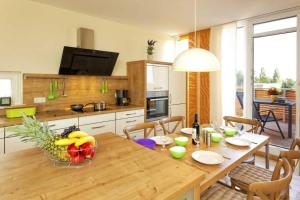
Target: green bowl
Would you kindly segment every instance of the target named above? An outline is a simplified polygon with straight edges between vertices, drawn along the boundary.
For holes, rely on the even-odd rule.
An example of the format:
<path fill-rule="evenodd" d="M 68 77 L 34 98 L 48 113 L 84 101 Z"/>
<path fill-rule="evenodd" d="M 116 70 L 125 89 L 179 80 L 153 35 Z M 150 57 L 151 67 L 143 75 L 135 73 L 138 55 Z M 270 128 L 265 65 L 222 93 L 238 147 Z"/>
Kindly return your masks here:
<path fill-rule="evenodd" d="M 186 148 L 181 146 L 176 146 L 172 147 L 169 149 L 171 154 L 173 158 L 179 159 L 184 157 L 186 153 Z"/>
<path fill-rule="evenodd" d="M 225 128 L 224 130 L 224 134 L 227 136 L 234 136 L 238 131 L 236 129 L 230 128 Z"/>
<path fill-rule="evenodd" d="M 183 137 L 177 137 L 173 140 L 175 140 L 175 144 L 179 146 L 186 146 L 188 143 L 188 137 L 187 137 L 181 136 Z"/>
<path fill-rule="evenodd" d="M 217 143 L 219 143 L 222 139 L 223 138 L 221 134 L 219 133 L 211 133 L 212 138 L 212 142 Z"/>

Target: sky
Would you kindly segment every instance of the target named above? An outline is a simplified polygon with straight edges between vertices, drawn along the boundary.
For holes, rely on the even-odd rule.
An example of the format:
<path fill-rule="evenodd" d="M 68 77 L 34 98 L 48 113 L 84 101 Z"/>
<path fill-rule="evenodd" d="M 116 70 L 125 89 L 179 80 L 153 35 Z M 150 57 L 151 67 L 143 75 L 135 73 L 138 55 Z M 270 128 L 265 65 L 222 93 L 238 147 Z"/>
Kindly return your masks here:
<path fill-rule="evenodd" d="M 267 76 L 272 77 L 275 68 L 277 67 L 279 71 L 282 80 L 289 78 L 296 80 L 296 36 L 297 36 L 296 32 L 291 32 L 293 33 L 289 33 L 258 38 L 254 38 L 254 68 L 255 76 L 259 76 L 261 67 L 265 68 Z"/>

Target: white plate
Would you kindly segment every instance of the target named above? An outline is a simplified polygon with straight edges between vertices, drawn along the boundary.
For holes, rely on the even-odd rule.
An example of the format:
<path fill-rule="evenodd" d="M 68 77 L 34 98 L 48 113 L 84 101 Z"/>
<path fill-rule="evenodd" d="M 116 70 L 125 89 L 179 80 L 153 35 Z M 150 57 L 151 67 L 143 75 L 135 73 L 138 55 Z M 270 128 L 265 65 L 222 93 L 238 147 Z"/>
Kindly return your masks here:
<path fill-rule="evenodd" d="M 182 128 L 180 131 L 183 133 L 190 135 L 192 135 L 193 129 L 194 128 Z"/>
<path fill-rule="evenodd" d="M 220 164 L 224 162 L 224 160 L 223 156 L 217 153 L 209 151 L 204 151 L 200 150 L 192 153 L 192 158 L 197 161 L 203 164 L 213 165 Z"/>
<path fill-rule="evenodd" d="M 251 145 L 251 142 L 250 141 L 243 138 L 237 137 L 229 137 L 225 139 L 225 141 L 233 145 L 239 146 L 246 147 Z"/>
<path fill-rule="evenodd" d="M 157 145 L 164 145 L 162 144 L 168 145 L 173 143 L 173 139 L 171 137 L 165 136 L 156 136 L 149 138 L 155 141 Z"/>

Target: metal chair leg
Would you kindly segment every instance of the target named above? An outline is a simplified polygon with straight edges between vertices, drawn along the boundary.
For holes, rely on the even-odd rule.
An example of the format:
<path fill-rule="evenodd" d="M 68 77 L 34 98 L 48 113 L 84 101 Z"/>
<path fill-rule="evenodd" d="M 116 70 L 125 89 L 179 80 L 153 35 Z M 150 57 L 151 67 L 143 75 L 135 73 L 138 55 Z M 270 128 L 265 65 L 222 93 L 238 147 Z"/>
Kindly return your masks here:
<path fill-rule="evenodd" d="M 277 119 L 274 114 L 273 112 L 272 114 L 275 120 L 275 122 L 277 126 L 282 137 L 282 139 L 285 139 L 284 135 L 281 129 Z"/>

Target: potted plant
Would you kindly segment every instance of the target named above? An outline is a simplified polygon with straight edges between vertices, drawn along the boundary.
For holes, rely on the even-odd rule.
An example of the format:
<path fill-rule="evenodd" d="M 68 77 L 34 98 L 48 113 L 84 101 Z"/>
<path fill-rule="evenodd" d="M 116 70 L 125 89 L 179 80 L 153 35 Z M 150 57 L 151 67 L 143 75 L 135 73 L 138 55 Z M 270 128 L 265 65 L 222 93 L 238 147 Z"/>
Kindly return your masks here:
<path fill-rule="evenodd" d="M 147 49 L 147 58 L 148 60 L 152 60 L 153 59 L 154 49 L 155 43 L 158 41 L 152 40 L 148 40 L 147 43 L 148 44 Z"/>
<path fill-rule="evenodd" d="M 275 102 L 279 94 L 280 96 L 282 93 L 281 89 L 273 87 L 269 89 L 267 93 L 269 94 L 267 95 L 270 95 L 272 101 Z"/>

